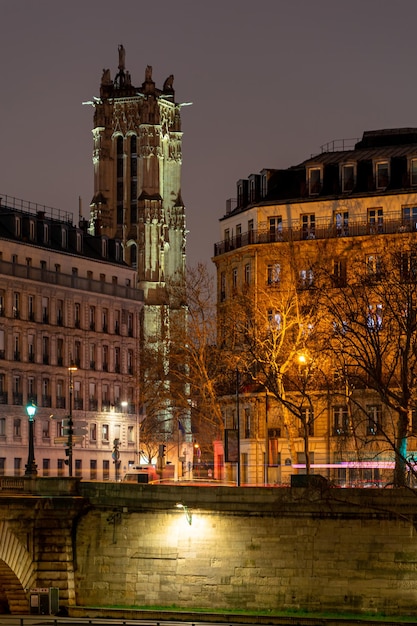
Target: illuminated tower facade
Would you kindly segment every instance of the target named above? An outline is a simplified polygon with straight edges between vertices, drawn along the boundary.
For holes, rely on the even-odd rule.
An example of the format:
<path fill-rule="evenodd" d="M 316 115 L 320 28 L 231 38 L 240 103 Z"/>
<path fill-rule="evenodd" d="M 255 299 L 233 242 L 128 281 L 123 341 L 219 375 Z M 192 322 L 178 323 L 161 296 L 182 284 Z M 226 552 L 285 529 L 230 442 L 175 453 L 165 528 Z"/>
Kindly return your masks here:
<path fill-rule="evenodd" d="M 103 70 L 99 95 L 92 103 L 95 109 L 93 134 L 94 192 L 90 208 L 90 232 L 122 239 L 125 261 L 137 271 L 137 284 L 144 294 L 142 347 L 152 345 L 161 347 L 168 337 L 174 316 L 185 316 L 184 288 L 185 276 L 185 246 L 186 242 L 185 211 L 181 195 L 182 136 L 180 111 L 181 105 L 176 103 L 172 75 L 165 80 L 162 89 L 157 88 L 153 79 L 151 66 L 146 67 L 144 82 L 138 87 L 133 86 L 129 72 L 125 67 L 125 50 L 120 44 L 117 74 L 113 80 L 109 69 Z M 169 386 L 169 358 L 164 367 Z"/>

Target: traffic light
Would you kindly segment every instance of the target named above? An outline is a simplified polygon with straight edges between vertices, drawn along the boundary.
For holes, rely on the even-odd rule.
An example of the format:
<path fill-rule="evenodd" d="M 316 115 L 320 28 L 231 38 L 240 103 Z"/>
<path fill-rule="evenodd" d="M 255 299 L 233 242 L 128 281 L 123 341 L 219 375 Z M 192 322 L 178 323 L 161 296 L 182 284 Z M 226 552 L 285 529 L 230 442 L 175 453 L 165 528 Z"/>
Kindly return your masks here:
<path fill-rule="evenodd" d="M 164 444 L 160 444 L 159 447 L 159 457 L 165 457 L 166 453 L 166 445 Z"/>

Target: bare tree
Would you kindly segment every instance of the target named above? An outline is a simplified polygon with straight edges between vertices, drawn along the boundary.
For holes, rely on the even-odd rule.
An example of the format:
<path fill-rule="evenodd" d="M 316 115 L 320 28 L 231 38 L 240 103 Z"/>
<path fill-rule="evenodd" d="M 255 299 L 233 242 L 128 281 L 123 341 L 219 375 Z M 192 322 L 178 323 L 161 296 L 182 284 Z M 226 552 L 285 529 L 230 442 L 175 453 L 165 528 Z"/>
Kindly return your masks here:
<path fill-rule="evenodd" d="M 177 391 L 176 403 L 178 407 L 190 407 L 194 432 L 198 434 L 200 446 L 212 449 L 212 440 L 222 435 L 223 423 L 219 394 L 225 379 L 227 367 L 223 353 L 218 349 L 216 341 L 217 323 L 214 280 L 206 265 L 198 263 L 197 267 L 188 269 L 186 285 L 187 325 L 181 323 L 172 325 L 170 335 L 170 350 L 171 370 L 177 383 L 175 387 Z"/>
<path fill-rule="evenodd" d="M 309 289 L 310 283 L 298 286 L 293 271 L 286 283 L 277 282 L 271 289 L 257 290 L 256 297 L 251 289 L 236 297 L 233 305 L 228 308 L 228 341 L 243 377 L 252 380 L 278 401 L 292 461 L 296 462 L 295 440 L 301 436 L 304 442 L 304 450 L 306 461 L 306 472 L 310 474 L 310 458 L 309 439 L 315 419 L 313 401 L 320 392 L 321 380 L 320 353 L 317 349 L 316 334 L 317 312 L 314 292 Z"/>
<path fill-rule="evenodd" d="M 416 246 L 409 241 L 407 245 L 392 243 L 389 249 L 380 245 L 370 254 L 365 255 L 365 261 L 359 260 L 350 268 L 350 276 L 335 285 L 334 277 L 323 272 L 321 276 L 320 306 L 326 313 L 321 329 L 324 334 L 328 352 L 349 386 L 356 389 L 373 390 L 395 418 L 391 424 L 377 423 L 377 419 L 368 415 L 368 430 L 371 435 L 378 435 L 394 451 L 395 459 L 394 484 L 399 487 L 405 484 L 407 464 L 407 439 L 409 432 L 409 415 L 416 402 L 417 350 L 417 254 Z"/>

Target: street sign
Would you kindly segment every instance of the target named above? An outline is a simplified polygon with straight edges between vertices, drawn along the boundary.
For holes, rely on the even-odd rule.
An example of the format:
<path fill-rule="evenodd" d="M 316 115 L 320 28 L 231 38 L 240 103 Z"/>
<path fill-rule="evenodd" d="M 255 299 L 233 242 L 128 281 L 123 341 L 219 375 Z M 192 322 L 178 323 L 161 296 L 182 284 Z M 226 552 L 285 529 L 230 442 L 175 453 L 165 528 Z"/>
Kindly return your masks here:
<path fill-rule="evenodd" d="M 68 445 L 68 436 L 62 436 L 60 437 L 56 437 L 54 438 L 54 442 L 55 444 L 60 445 L 58 444 Z M 72 437 L 72 441 L 73 445 L 80 444 L 82 444 L 84 440 L 84 436 L 82 435 L 73 435 Z"/>

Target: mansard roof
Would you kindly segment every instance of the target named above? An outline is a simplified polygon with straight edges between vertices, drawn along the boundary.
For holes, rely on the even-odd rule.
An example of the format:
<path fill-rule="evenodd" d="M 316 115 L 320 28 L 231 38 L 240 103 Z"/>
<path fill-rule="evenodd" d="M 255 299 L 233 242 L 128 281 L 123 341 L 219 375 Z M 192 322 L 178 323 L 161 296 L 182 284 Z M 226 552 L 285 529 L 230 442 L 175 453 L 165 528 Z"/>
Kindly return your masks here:
<path fill-rule="evenodd" d="M 321 152 L 308 158 L 300 163 L 285 169 L 264 169 L 258 174 L 252 174 L 246 179 L 239 180 L 237 184 L 237 199 L 227 201 L 226 217 L 260 203 L 304 202 L 314 199 L 336 199 L 340 197 L 347 197 L 393 193 L 400 193 L 417 187 L 417 128 L 400 128 L 365 131 L 361 140 L 337 140 L 323 146 Z M 347 164 L 355 168 L 354 183 L 348 190 L 343 187 L 342 170 Z M 382 186 L 376 182 L 376 165 L 382 162 L 386 163 L 389 169 L 386 185 Z M 310 173 L 313 169 L 320 170 L 320 181 L 312 193 L 309 179 Z M 414 158 L 415 168 L 411 177 L 411 164 Z"/>

